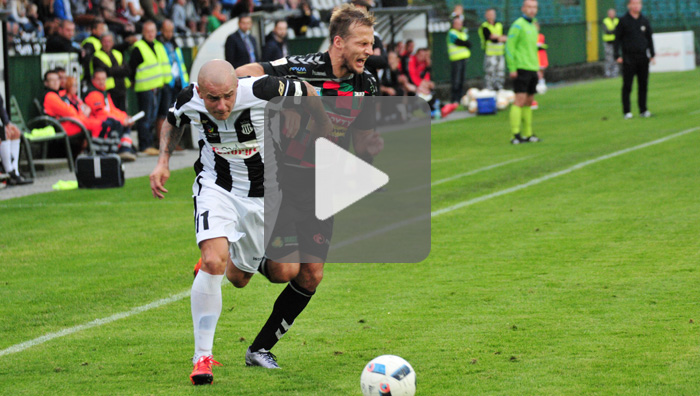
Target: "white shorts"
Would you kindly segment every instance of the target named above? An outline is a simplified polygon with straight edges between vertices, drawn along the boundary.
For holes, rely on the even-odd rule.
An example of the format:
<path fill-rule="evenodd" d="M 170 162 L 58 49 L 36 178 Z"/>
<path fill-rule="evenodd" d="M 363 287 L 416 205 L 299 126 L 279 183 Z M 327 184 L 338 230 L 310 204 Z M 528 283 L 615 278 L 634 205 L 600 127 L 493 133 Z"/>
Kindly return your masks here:
<path fill-rule="evenodd" d="M 230 256 L 235 266 L 242 271 L 250 273 L 256 273 L 264 254 L 264 197 L 241 197 L 225 191 L 216 186 L 210 187 L 205 179 L 200 179 L 199 184 L 196 180 L 193 186 L 195 229 L 198 246 L 204 240 L 222 237 L 228 238 Z"/>

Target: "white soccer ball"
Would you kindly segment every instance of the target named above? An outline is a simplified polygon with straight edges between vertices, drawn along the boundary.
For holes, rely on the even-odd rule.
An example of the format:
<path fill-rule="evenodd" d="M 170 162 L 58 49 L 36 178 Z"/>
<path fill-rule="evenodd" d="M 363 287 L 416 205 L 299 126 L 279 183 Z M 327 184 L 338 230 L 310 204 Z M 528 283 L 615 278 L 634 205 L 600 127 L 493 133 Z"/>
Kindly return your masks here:
<path fill-rule="evenodd" d="M 393 355 L 382 355 L 372 360 L 365 366 L 360 379 L 362 391 L 364 396 L 380 396 L 384 395 L 399 396 L 411 396 L 415 395 L 416 389 L 416 377 L 415 372 L 410 364 L 401 357 Z"/>
<path fill-rule="evenodd" d="M 499 110 L 503 110 L 507 108 L 509 104 L 509 102 L 507 99 L 503 98 L 499 98 L 496 102 L 496 108 Z"/>
<path fill-rule="evenodd" d="M 476 113 L 476 112 L 478 108 L 478 104 L 476 100 L 471 100 L 468 105 L 468 111 L 471 113 Z"/>
<path fill-rule="evenodd" d="M 478 94 L 479 93 L 479 89 L 477 88 L 472 88 L 468 89 L 466 94 L 469 99 L 470 100 L 474 100 Z"/>
<path fill-rule="evenodd" d="M 460 103 L 463 105 L 461 106 L 467 107 L 470 100 L 471 100 L 467 94 L 466 94 L 461 98 Z"/>

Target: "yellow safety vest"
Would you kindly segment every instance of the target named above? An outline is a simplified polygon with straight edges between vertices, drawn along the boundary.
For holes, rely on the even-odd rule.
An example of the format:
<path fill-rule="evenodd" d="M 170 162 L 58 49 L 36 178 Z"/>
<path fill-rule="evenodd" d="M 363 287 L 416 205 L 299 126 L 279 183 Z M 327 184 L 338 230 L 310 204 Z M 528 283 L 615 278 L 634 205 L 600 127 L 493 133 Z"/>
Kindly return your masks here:
<path fill-rule="evenodd" d="M 112 68 L 112 63 L 111 59 L 107 53 L 102 50 L 95 52 L 94 56 L 102 61 L 108 68 Z M 123 57 L 120 51 L 112 49 L 111 52 L 117 62 L 117 64 L 121 66 L 123 62 Z M 105 90 L 107 91 L 115 87 L 115 82 L 114 77 L 109 76 L 106 82 L 106 86 Z M 94 65 L 92 61 L 90 64 L 90 72 L 91 76 L 94 75 Z M 130 88 L 131 83 L 129 78 L 125 78 L 125 82 L 126 88 Z"/>
<path fill-rule="evenodd" d="M 450 35 L 455 35 L 459 39 L 465 41 L 468 39 L 468 34 L 466 30 L 458 31 L 452 27 L 448 32 L 447 41 L 448 55 L 450 61 L 456 61 L 466 59 L 470 57 L 471 53 L 469 48 L 463 46 L 459 46 L 452 43 L 450 39 Z"/>
<path fill-rule="evenodd" d="M 100 39 L 97 38 L 91 35 L 90 35 L 82 41 L 81 46 L 83 47 L 87 44 L 89 43 L 93 45 L 94 49 L 95 52 L 100 51 L 102 47 Z"/>
<path fill-rule="evenodd" d="M 487 27 L 492 34 L 501 36 L 503 33 L 503 26 L 500 22 L 496 22 L 493 26 L 486 21 L 480 27 L 478 31 L 481 41 L 481 45 L 484 50 L 485 48 L 485 56 L 500 56 L 504 55 L 505 46 L 503 42 L 494 43 L 484 36 L 482 28 Z"/>
<path fill-rule="evenodd" d="M 603 20 L 603 23 L 608 31 L 615 31 L 616 26 L 619 22 L 619 18 L 611 19 L 607 17 Z M 603 42 L 611 42 L 615 40 L 615 34 L 606 34 L 604 33 L 602 37 Z"/>
<path fill-rule="evenodd" d="M 154 45 L 155 53 L 144 40 L 139 40 L 133 46 L 140 51 L 143 61 L 137 68 L 135 76 L 135 83 L 134 88 L 136 92 L 141 92 L 159 88 L 168 83 L 172 80 L 171 67 L 167 53 L 163 44 L 154 39 Z"/>

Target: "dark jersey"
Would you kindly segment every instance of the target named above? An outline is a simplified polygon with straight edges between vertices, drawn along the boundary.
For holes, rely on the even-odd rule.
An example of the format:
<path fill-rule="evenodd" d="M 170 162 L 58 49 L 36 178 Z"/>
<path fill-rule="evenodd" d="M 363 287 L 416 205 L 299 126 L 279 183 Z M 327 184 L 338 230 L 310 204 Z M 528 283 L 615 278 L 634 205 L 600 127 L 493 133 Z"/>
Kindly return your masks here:
<path fill-rule="evenodd" d="M 261 63 L 265 73 L 274 76 L 306 81 L 316 88 L 317 93 L 323 97 L 336 97 L 335 100 L 324 99 L 324 104 L 333 126 L 333 131 L 329 139 L 345 149 L 349 147 L 351 136 L 349 130 L 369 130 L 374 128 L 375 120 L 375 104 L 363 99 L 367 96 L 375 96 L 378 90 L 375 78 L 366 70 L 360 74 L 353 74 L 340 79 L 334 77 L 329 52 L 297 56 L 292 56 L 274 61 Z M 292 166 L 307 167 L 313 167 L 315 154 L 311 141 L 309 125 L 311 119 L 308 114 L 302 114 L 301 129 L 293 139 L 282 138 L 282 148 L 284 155 L 281 162 Z"/>

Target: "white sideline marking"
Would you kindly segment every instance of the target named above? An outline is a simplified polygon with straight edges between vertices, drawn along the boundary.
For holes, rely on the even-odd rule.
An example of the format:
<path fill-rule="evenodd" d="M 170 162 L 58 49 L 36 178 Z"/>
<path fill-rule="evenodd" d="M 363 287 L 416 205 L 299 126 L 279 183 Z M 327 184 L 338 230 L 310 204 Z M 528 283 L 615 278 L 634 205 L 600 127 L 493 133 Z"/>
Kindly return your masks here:
<path fill-rule="evenodd" d="M 512 163 L 521 161 L 533 157 L 531 156 L 524 157 L 513 159 L 503 162 L 487 166 L 470 171 L 432 182 L 430 186 L 435 186 L 441 184 L 458 179 L 464 177 L 469 176 L 485 171 L 493 169 Z"/>
<path fill-rule="evenodd" d="M 585 161 L 560 171 L 552 173 L 516 186 L 469 200 L 438 210 L 431 212 L 431 218 L 493 198 L 512 193 L 574 171 L 595 163 L 667 141 L 690 133 L 700 129 L 700 127 L 694 127 L 662 138 Z M 51 340 L 122 319 L 180 300 L 190 295 L 190 289 L 133 309 L 110 316 L 106 318 L 97 319 L 87 323 L 44 335 L 29 341 L 17 344 L 0 351 L 0 356 L 16 353 Z M 411 223 L 428 218 L 424 215 L 402 221 L 373 232 L 365 236 L 338 243 L 337 245 L 342 247 L 361 240 L 381 234 Z"/>
<path fill-rule="evenodd" d="M 435 217 L 461 208 L 524 189 L 531 186 L 536 185 L 548 180 L 567 174 L 585 167 L 589 165 L 635 151 L 644 148 L 652 146 L 690 133 L 700 129 L 700 127 L 694 127 L 662 138 L 608 154 L 586 161 L 577 164 L 563 170 L 559 171 L 537 178 L 525 183 L 499 191 L 455 204 L 439 210 L 433 211 L 430 217 Z"/>
<path fill-rule="evenodd" d="M 644 148 L 658 144 L 685 135 L 700 129 L 700 127 L 695 127 L 652 141 L 629 148 L 621 150 L 586 161 L 577 164 L 563 170 L 552 173 L 519 185 L 469 200 L 461 202 L 451 206 L 431 212 L 430 218 L 436 217 L 468 206 L 530 187 L 551 179 L 561 176 L 595 163 Z M 428 215 L 422 215 L 388 225 L 381 229 L 373 231 L 365 235 L 355 237 L 332 245 L 331 250 L 334 248 L 340 248 L 365 239 L 374 237 L 414 223 L 428 219 Z"/>
<path fill-rule="evenodd" d="M 531 156 L 526 156 L 491 165 L 476 169 L 432 182 L 430 185 L 431 187 L 468 176 L 474 175 L 479 173 L 493 169 L 512 163 L 521 161 L 533 157 Z M 428 188 L 427 184 L 412 187 L 405 190 L 400 191 L 401 195 L 402 194 L 408 193 Z"/>
<path fill-rule="evenodd" d="M 17 344 L 0 351 L 0 356 L 16 353 L 51 340 L 95 327 L 110 323 L 122 319 L 174 302 L 178 301 L 190 295 L 190 289 L 189 290 L 140 306 L 124 312 L 118 313 L 108 317 L 94 320 L 90 322 L 61 330 L 57 332 L 46 334 L 35 339 Z"/>
<path fill-rule="evenodd" d="M 692 115 L 696 114 L 700 114 L 700 110 L 696 110 L 696 111 L 691 112 L 688 114 Z"/>

